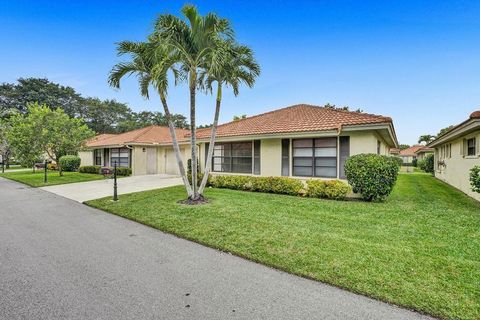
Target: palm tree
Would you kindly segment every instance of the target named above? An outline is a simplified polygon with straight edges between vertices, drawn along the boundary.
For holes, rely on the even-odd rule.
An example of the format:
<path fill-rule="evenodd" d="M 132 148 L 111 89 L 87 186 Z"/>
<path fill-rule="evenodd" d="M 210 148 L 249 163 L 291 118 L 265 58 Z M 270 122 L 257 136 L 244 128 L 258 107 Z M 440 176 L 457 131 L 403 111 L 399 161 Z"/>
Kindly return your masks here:
<path fill-rule="evenodd" d="M 228 20 L 220 18 L 215 13 L 210 13 L 204 16 L 200 15 L 195 7 L 191 5 L 185 5 L 181 10 L 186 20 L 184 20 L 169 14 L 159 16 L 155 24 L 155 30 L 149 40 L 159 43 L 166 46 L 169 50 L 169 54 L 175 58 L 178 65 L 180 79 L 188 81 L 190 100 L 190 130 L 192 178 L 193 196 L 188 195 L 191 201 L 198 201 L 204 197 L 198 192 L 197 175 L 197 164 L 196 125 L 196 92 L 199 85 L 199 73 L 205 70 L 211 70 L 222 67 L 212 65 L 217 61 L 212 58 L 216 51 L 219 50 L 219 45 L 222 41 L 233 40 L 233 31 Z"/>
<path fill-rule="evenodd" d="M 224 41 L 220 47 L 220 49 L 215 51 L 212 55 L 212 68 L 203 72 L 200 76 L 200 82 L 205 88 L 211 92 L 213 91 L 212 83 L 216 82 L 217 86 L 215 112 L 213 125 L 211 131 L 210 142 L 205 167 L 204 175 L 201 182 L 198 193 L 202 195 L 207 182 L 212 160 L 216 133 L 222 98 L 222 87 L 227 85 L 231 87 L 235 96 L 239 95 L 239 86 L 243 83 L 249 87 L 253 87 L 256 78 L 260 73 L 260 67 L 254 58 L 252 50 L 246 46 L 236 44 L 231 41 Z"/>
<path fill-rule="evenodd" d="M 180 151 L 173 121 L 167 102 L 168 76 L 168 72 L 172 71 L 176 80 L 179 74 L 175 67 L 176 57 L 169 52 L 168 48 L 157 43 L 151 42 L 135 42 L 125 41 L 118 44 L 117 51 L 118 55 L 123 55 L 127 54 L 131 56 L 131 60 L 127 62 L 122 62 L 115 65 L 112 69 L 109 76 L 109 84 L 116 88 L 120 88 L 120 82 L 123 77 L 135 74 L 138 79 L 141 95 L 148 99 L 149 97 L 149 86 L 155 88 L 160 98 L 168 124 L 179 169 L 189 198 L 194 195 L 186 174 L 183 160 Z"/>

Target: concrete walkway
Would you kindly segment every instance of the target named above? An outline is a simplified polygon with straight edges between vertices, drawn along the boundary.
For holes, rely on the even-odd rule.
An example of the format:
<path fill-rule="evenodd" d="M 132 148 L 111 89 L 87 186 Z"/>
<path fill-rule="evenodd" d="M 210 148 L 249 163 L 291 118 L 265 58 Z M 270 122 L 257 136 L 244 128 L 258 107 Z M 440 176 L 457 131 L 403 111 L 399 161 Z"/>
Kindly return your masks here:
<path fill-rule="evenodd" d="M 40 189 L 59 195 L 66 198 L 80 202 L 96 199 L 113 195 L 113 179 L 105 179 L 94 181 L 84 182 L 68 184 L 42 187 Z M 167 187 L 182 184 L 182 179 L 172 175 L 160 174 L 154 175 L 135 176 L 120 178 L 118 180 L 118 194 L 122 194 L 149 190 Z"/>
<path fill-rule="evenodd" d="M 0 178 L 0 318 L 12 320 L 21 319 L 67 319 L 71 320 L 82 319 L 170 319 L 315 319 L 332 320 L 369 319 L 373 320 L 396 319 L 409 320 L 430 319 L 419 314 L 317 282 L 298 277 L 193 243 L 128 220 L 86 206 L 45 191 Z"/>

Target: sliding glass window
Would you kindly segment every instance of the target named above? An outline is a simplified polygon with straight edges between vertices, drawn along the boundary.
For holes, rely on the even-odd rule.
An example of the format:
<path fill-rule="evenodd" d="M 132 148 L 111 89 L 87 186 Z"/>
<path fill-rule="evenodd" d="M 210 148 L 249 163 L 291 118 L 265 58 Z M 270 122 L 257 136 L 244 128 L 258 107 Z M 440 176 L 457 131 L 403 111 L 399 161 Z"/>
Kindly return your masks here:
<path fill-rule="evenodd" d="M 293 175 L 295 176 L 335 178 L 337 177 L 337 137 L 328 137 L 330 138 L 304 139 L 293 140 Z"/>
<path fill-rule="evenodd" d="M 233 143 L 215 143 L 214 150 L 212 168 L 214 172 L 248 173 L 252 174 L 252 142 L 237 142 Z"/>
<path fill-rule="evenodd" d="M 111 163 L 112 167 L 115 163 L 120 167 L 129 167 L 129 160 L 130 150 L 127 148 L 112 148 L 111 151 Z"/>

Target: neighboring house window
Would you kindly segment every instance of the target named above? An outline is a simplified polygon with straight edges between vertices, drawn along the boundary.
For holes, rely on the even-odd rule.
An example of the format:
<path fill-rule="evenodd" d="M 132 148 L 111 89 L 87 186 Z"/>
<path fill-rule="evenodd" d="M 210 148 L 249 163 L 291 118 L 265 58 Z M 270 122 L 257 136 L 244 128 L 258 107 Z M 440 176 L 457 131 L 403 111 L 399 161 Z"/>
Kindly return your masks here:
<path fill-rule="evenodd" d="M 112 148 L 111 151 L 111 163 L 112 167 L 115 163 L 120 167 L 129 167 L 129 149 L 127 148 Z"/>
<path fill-rule="evenodd" d="M 289 176 L 290 162 L 290 154 L 289 156 L 290 150 L 290 140 L 288 139 L 282 139 L 282 143 L 281 168 L 281 172 L 282 176 Z"/>
<path fill-rule="evenodd" d="M 293 140 L 293 176 L 307 176 L 335 178 L 337 175 L 337 140 L 336 136 L 331 138 L 303 139 Z"/>
<path fill-rule="evenodd" d="M 380 155 L 381 153 L 381 143 L 378 139 L 377 141 L 377 155 Z"/>
<path fill-rule="evenodd" d="M 261 171 L 260 166 L 260 151 L 261 141 L 259 140 L 255 140 L 254 143 L 254 174 L 256 175 L 260 175 Z"/>
<path fill-rule="evenodd" d="M 95 149 L 94 152 L 94 165 L 102 166 L 102 149 Z"/>
<path fill-rule="evenodd" d="M 474 156 L 476 153 L 476 139 L 474 138 L 472 138 L 467 140 L 467 155 L 470 156 Z"/>
<path fill-rule="evenodd" d="M 238 143 L 221 143 L 215 144 L 214 148 L 212 168 L 214 172 L 248 173 L 252 173 L 252 142 L 240 142 Z"/>

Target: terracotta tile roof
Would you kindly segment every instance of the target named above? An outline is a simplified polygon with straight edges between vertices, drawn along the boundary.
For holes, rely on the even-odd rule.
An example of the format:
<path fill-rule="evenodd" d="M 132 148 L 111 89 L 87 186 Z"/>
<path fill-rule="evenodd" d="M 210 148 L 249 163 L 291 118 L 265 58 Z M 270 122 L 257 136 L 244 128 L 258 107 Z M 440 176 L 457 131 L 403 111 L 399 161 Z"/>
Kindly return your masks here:
<path fill-rule="evenodd" d="M 172 143 L 172 141 L 168 127 L 158 126 L 149 126 L 147 127 L 127 132 L 121 134 L 111 135 L 98 139 L 95 138 L 86 142 L 86 147 L 97 147 L 115 145 L 138 144 L 143 144 L 147 145 L 152 144 L 167 144 Z M 176 129 L 177 137 L 178 141 L 186 141 L 185 135 L 190 131 L 185 129 Z"/>
<path fill-rule="evenodd" d="M 410 147 L 406 149 L 400 151 L 400 155 L 407 156 L 415 156 L 415 153 L 419 150 L 423 148 L 425 146 L 420 145 L 417 145 Z"/>
<path fill-rule="evenodd" d="M 421 148 L 414 152 L 417 154 L 421 152 L 434 152 L 434 150 L 436 149 L 432 148 L 426 146 L 422 146 Z"/>
<path fill-rule="evenodd" d="M 392 119 L 384 116 L 340 110 L 304 104 L 299 104 L 246 118 L 219 125 L 217 129 L 217 137 L 239 136 L 250 135 L 267 134 L 301 132 L 318 131 L 337 130 L 346 125 L 356 125 L 386 123 L 392 123 Z M 210 135 L 210 128 L 197 130 L 197 138 L 208 138 Z"/>

